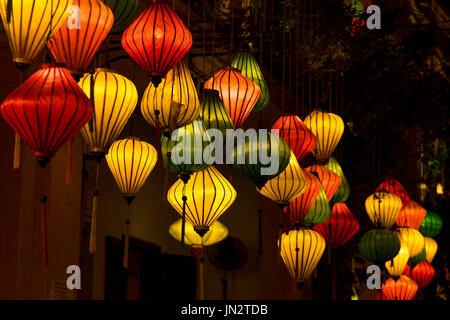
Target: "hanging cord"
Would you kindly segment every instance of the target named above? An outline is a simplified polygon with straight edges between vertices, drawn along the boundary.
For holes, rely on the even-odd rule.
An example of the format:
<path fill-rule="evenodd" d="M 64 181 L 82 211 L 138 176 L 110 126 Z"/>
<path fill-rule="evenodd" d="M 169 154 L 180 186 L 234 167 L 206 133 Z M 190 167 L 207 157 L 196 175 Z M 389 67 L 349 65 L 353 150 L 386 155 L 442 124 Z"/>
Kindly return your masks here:
<path fill-rule="evenodd" d="M 47 196 L 45 195 L 47 187 L 46 178 L 46 168 L 41 168 L 41 190 L 42 194 L 40 198 L 40 203 L 41 225 L 41 246 L 42 252 L 43 264 L 46 268 L 48 265 L 48 258 L 47 235 Z"/>
<path fill-rule="evenodd" d="M 156 109 L 154 112 L 156 119 L 156 144 L 158 155 L 158 165 L 159 169 L 163 169 L 163 162 L 161 146 L 161 134 L 159 117 L 160 115 L 160 110 Z"/>
<path fill-rule="evenodd" d="M 283 26 L 282 35 L 282 43 L 283 41 L 282 48 L 282 112 L 285 113 L 285 93 L 286 89 L 285 84 L 286 61 L 286 9 L 286 1 L 284 1 L 283 12 L 283 19 L 282 28 Z"/>
<path fill-rule="evenodd" d="M 302 81 L 302 96 L 301 113 L 302 119 L 305 115 L 305 92 L 306 94 L 305 83 L 306 78 L 305 75 L 305 41 L 306 35 L 305 37 L 306 27 L 305 29 L 306 23 L 306 0 L 303 0 L 302 13 Z"/>
<path fill-rule="evenodd" d="M 73 138 L 72 138 L 68 141 L 67 146 L 67 151 L 66 170 L 66 184 L 71 184 L 72 182 L 72 155 L 73 149 L 72 151 L 73 145 Z"/>
<path fill-rule="evenodd" d="M 21 160 L 21 141 L 20 137 L 16 132 L 15 134 L 14 143 L 13 162 L 13 169 L 18 169 L 20 168 Z M 19 73 L 19 87 L 23 82 L 24 74 L 24 70 L 21 69 Z"/>
<path fill-rule="evenodd" d="M 261 206 L 261 197 L 259 192 L 258 191 L 257 200 L 257 204 L 258 210 L 257 208 L 258 218 L 258 251 L 261 256 L 264 252 L 263 247 L 263 231 L 262 218 L 263 210 Z"/>
<path fill-rule="evenodd" d="M 185 243 L 185 231 L 186 213 L 186 201 L 187 203 L 186 188 L 187 182 L 189 178 L 188 176 L 188 178 L 183 180 L 184 183 L 182 191 L 182 199 L 183 203 L 182 208 L 182 217 L 181 242 L 183 246 Z"/>
<path fill-rule="evenodd" d="M 299 225 L 297 225 L 296 228 L 297 234 L 296 232 L 295 238 L 296 236 L 295 242 L 296 240 L 295 257 L 295 262 L 294 279 L 295 277 L 294 286 L 294 292 L 298 291 L 299 288 L 300 290 L 301 284 L 302 283 L 298 282 L 299 278 L 299 250 L 298 239 Z"/>
<path fill-rule="evenodd" d="M 203 9 L 203 49 L 202 70 L 204 74 L 207 74 L 206 69 L 206 11 L 207 5 L 206 0 L 204 0 L 202 1 Z"/>
<path fill-rule="evenodd" d="M 129 237 L 130 231 L 129 233 L 130 226 L 131 208 L 131 204 L 128 204 L 128 218 L 125 222 L 125 237 L 124 246 L 123 263 L 123 267 L 124 269 L 128 269 L 129 253 Z"/>
<path fill-rule="evenodd" d="M 234 19 L 233 4 L 233 0 L 230 0 L 230 44 L 229 59 L 228 57 L 229 62 L 231 62 L 233 50 L 234 50 Z"/>
<path fill-rule="evenodd" d="M 199 300 L 204 300 L 204 265 L 205 259 L 204 252 L 204 248 L 202 245 L 201 252 L 198 258 L 199 264 Z M 203 237 L 202 240 L 203 242 Z"/>
<path fill-rule="evenodd" d="M 90 237 L 89 252 L 93 255 L 96 251 L 96 226 L 98 210 L 98 204 L 100 192 L 99 187 L 99 183 L 100 161 L 102 160 L 97 160 L 96 165 L 96 176 L 95 189 L 93 195 L 92 211 L 91 226 Z"/>
<path fill-rule="evenodd" d="M 297 43 L 296 52 L 296 61 L 295 65 L 296 69 L 295 75 L 296 75 L 295 83 L 296 103 L 296 113 L 298 116 L 299 112 L 299 93 L 300 95 L 299 88 L 299 54 L 300 50 L 299 46 L 300 42 L 300 13 L 299 0 L 296 1 L 297 13 L 297 19 L 296 24 L 297 22 L 296 35 L 296 45 Z"/>
<path fill-rule="evenodd" d="M 168 184 L 169 170 L 171 163 L 171 153 L 169 150 L 167 153 L 167 164 L 165 170 L 164 181 L 163 190 L 162 201 L 163 203 L 167 203 Z"/>
<path fill-rule="evenodd" d="M 223 300 L 228 300 L 228 283 L 227 276 L 228 270 L 226 269 L 225 268 L 224 277 L 225 278 L 221 279 L 222 287 Z"/>
<path fill-rule="evenodd" d="M 95 70 L 92 70 L 91 74 L 90 75 L 90 99 L 93 111 L 93 115 L 91 119 L 89 120 L 88 124 L 89 132 L 92 133 L 93 133 L 94 128 L 93 124 L 95 120 L 95 92 L 94 88 L 95 84 Z"/>

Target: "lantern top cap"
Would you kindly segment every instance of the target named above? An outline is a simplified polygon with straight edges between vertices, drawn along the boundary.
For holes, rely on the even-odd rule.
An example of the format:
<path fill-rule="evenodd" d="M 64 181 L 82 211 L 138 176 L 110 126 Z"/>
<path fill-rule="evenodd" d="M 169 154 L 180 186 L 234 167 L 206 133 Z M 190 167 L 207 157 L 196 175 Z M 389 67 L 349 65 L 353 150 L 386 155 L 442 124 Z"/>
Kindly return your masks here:
<path fill-rule="evenodd" d="M 227 70 L 227 71 L 229 70 L 241 73 L 241 70 L 237 68 L 230 66 L 225 66 L 225 67 L 221 69 L 223 70 Z"/>
<path fill-rule="evenodd" d="M 52 62 L 48 62 L 50 63 L 45 63 L 39 66 L 39 69 L 56 68 L 66 68 L 66 64 L 64 63 Z"/>
<path fill-rule="evenodd" d="M 127 136 L 123 139 L 128 140 L 132 140 L 141 141 L 141 139 L 137 137 L 131 136 Z"/>
<path fill-rule="evenodd" d="M 103 72 L 116 73 L 115 70 L 114 70 L 110 68 L 95 68 L 95 72 Z"/>

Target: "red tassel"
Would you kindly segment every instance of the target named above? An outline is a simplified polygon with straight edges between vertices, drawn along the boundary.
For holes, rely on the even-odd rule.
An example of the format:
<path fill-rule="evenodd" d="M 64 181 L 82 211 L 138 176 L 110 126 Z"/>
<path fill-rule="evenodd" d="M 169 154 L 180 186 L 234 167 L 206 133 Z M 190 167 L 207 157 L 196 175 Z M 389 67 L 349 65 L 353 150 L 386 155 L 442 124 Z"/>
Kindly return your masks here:
<path fill-rule="evenodd" d="M 47 245 L 47 236 L 46 215 L 46 206 L 47 200 L 46 196 L 42 196 L 40 200 L 41 202 L 41 242 L 42 250 L 43 262 L 45 266 L 48 266 Z"/>
<path fill-rule="evenodd" d="M 72 182 L 72 143 L 73 139 L 70 139 L 68 143 L 67 159 L 66 168 L 66 184 L 71 184 Z"/>

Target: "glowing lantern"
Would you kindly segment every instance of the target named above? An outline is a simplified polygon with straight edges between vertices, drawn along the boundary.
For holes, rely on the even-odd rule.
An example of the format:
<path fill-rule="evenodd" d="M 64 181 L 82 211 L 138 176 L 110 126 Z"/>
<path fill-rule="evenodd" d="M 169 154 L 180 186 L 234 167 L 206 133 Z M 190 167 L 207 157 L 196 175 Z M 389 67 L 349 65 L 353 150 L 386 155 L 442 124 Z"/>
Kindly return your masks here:
<path fill-rule="evenodd" d="M 331 215 L 329 219 L 323 223 L 315 225 L 313 229 L 321 234 L 329 245 L 330 245 L 334 248 L 340 247 L 344 245 L 359 231 L 360 227 L 358 221 L 351 212 L 345 203 L 335 203 L 332 208 Z"/>
<path fill-rule="evenodd" d="M 361 238 L 359 244 L 359 250 L 366 259 L 379 265 L 383 264 L 387 261 L 392 260 L 398 253 L 400 249 L 400 241 L 398 236 L 394 233 L 386 229 L 373 229 L 364 234 Z"/>
<path fill-rule="evenodd" d="M 405 275 L 409 277 L 410 277 L 410 271 L 411 271 L 409 266 L 410 265 L 406 264 L 404 269 L 403 271 L 403 275 Z"/>
<path fill-rule="evenodd" d="M 401 199 L 394 194 L 387 192 L 382 191 L 378 191 L 368 197 L 365 202 L 365 206 L 367 213 L 373 224 L 374 224 L 378 227 L 391 228 L 395 222 L 398 215 L 402 207 Z"/>
<path fill-rule="evenodd" d="M 438 247 L 437 242 L 433 239 L 429 237 L 424 237 L 424 245 L 426 253 L 426 260 L 431 264 L 436 254 Z"/>
<path fill-rule="evenodd" d="M 377 191 L 385 191 L 396 195 L 400 197 L 402 202 L 403 207 L 404 206 L 410 201 L 410 197 L 409 195 L 403 186 L 397 180 L 393 179 L 386 179 L 386 180 L 382 182 L 376 190 Z"/>
<path fill-rule="evenodd" d="M 261 193 L 261 194 L 277 203 L 282 208 L 289 204 L 290 201 L 305 191 L 306 181 L 303 175 L 302 169 L 300 167 L 294 154 L 292 152 L 289 163 L 285 170 L 277 176 L 266 182 L 263 188 L 257 190 Z"/>
<path fill-rule="evenodd" d="M 283 233 L 281 237 L 281 256 L 283 261 L 291 275 L 297 282 L 298 286 L 300 287 L 307 281 L 317 265 L 323 254 L 326 244 L 324 239 L 318 232 L 305 228 L 299 228 L 301 229 L 291 231 L 287 234 Z"/>
<path fill-rule="evenodd" d="M 217 90 L 213 90 L 205 89 L 203 99 L 201 103 L 200 111 L 199 116 L 201 118 L 206 129 L 215 129 L 219 130 L 225 138 L 226 136 L 226 129 L 234 129 L 233 123 L 221 99 Z"/>
<path fill-rule="evenodd" d="M 60 27 L 64 22 L 67 16 L 67 10 L 72 2 L 71 0 L 50 1 L 34 0 L 0 0 L 0 12 L 5 30 L 13 56 L 13 60 L 19 68 L 24 69 L 29 66 L 45 45 L 47 41 Z"/>
<path fill-rule="evenodd" d="M 103 2 L 113 11 L 114 17 L 114 23 L 111 32 L 115 32 L 122 31 L 129 23 L 137 11 L 139 7 L 139 0 L 100 0 Z"/>
<path fill-rule="evenodd" d="M 305 118 L 305 124 L 317 138 L 317 142 L 315 147 L 312 152 L 316 159 L 321 163 L 325 164 L 328 160 L 336 148 L 344 132 L 344 123 L 341 117 L 332 113 L 315 110 Z"/>
<path fill-rule="evenodd" d="M 426 210 L 420 205 L 414 201 L 410 200 L 402 209 L 397 217 L 396 224 L 401 227 L 410 227 L 418 230 L 423 221 L 426 215 Z"/>
<path fill-rule="evenodd" d="M 1 106 L 1 114 L 5 120 L 13 129 L 32 149 L 40 164 L 44 167 L 57 150 L 74 136 L 92 117 L 92 107 L 88 98 L 79 87 L 67 69 L 58 64 L 52 63 L 43 65 L 21 85 L 6 97 Z"/>
<path fill-rule="evenodd" d="M 231 66 L 240 70 L 241 74 L 249 79 L 253 81 L 259 86 L 261 90 L 261 94 L 259 99 L 255 105 L 252 111 L 255 112 L 259 111 L 265 108 L 269 102 L 270 96 L 269 90 L 265 81 L 261 70 L 254 56 L 249 52 L 242 50 L 240 50 L 236 55 L 231 63 Z"/>
<path fill-rule="evenodd" d="M 424 239 L 420 232 L 414 229 L 406 227 L 402 227 L 398 228 L 400 235 L 406 243 L 409 253 L 411 257 L 415 256 L 421 253 L 421 252 L 424 247 Z"/>
<path fill-rule="evenodd" d="M 409 257 L 410 257 L 409 253 L 408 248 L 405 241 L 401 238 L 399 236 L 400 244 L 400 249 L 398 253 L 392 260 L 385 262 L 385 266 L 390 275 L 394 277 L 398 277 L 403 273 L 405 266 L 408 262 Z"/>
<path fill-rule="evenodd" d="M 73 0 L 69 11 L 70 15 L 67 20 L 67 22 L 63 24 L 49 41 L 48 46 L 53 56 L 57 62 L 64 63 L 73 74 L 80 77 L 89 67 L 92 60 L 111 29 L 114 19 L 113 13 L 110 8 L 98 0 Z"/>
<path fill-rule="evenodd" d="M 427 261 L 426 260 L 416 265 L 411 271 L 411 277 L 418 285 L 420 289 L 423 289 L 427 287 L 435 276 L 435 270 L 431 264 Z"/>
<path fill-rule="evenodd" d="M 182 180 L 178 180 L 168 191 L 167 198 L 170 204 L 182 215 L 184 211 L 187 220 L 192 224 L 195 231 L 202 237 L 207 233 L 211 226 L 230 206 L 235 200 L 237 193 L 233 187 L 220 173 L 215 167 L 211 166 L 204 170 L 194 173 L 190 179 L 185 184 Z"/>
<path fill-rule="evenodd" d="M 310 226 L 315 224 L 319 224 L 324 222 L 330 218 L 331 212 L 330 206 L 323 188 L 322 187 L 311 208 L 305 217 L 303 221 L 303 225 Z"/>
<path fill-rule="evenodd" d="M 190 32 L 179 17 L 166 1 L 157 1 L 150 4 L 148 8 L 138 16 L 124 32 L 121 41 L 122 45 L 125 50 L 152 78 L 152 83 L 157 87 L 167 72 L 180 62 L 192 46 L 192 36 Z"/>
<path fill-rule="evenodd" d="M 204 84 L 204 89 L 214 89 L 218 90 L 221 98 L 236 128 L 241 128 L 253 109 L 261 94 L 261 89 L 255 82 L 242 75 L 238 69 L 231 67 L 225 67 L 217 72 L 217 73 Z"/>
<path fill-rule="evenodd" d="M 314 166 L 307 167 L 306 170 L 311 172 L 317 175 L 322 186 L 324 190 L 328 201 L 330 201 L 335 193 L 338 189 L 341 182 L 339 175 L 322 165 L 312 165 Z"/>
<path fill-rule="evenodd" d="M 441 232 L 443 224 L 442 219 L 437 213 L 431 211 L 427 211 L 426 215 L 419 229 L 420 232 L 425 236 L 433 237 L 438 235 Z"/>
<path fill-rule="evenodd" d="M 101 158 L 107 153 L 110 146 L 117 138 L 122 131 L 135 108 L 138 100 L 138 94 L 135 85 L 128 79 L 108 69 L 97 69 L 94 74 L 86 74 L 79 82 L 80 86 L 93 103 L 94 111 L 94 115 L 91 128 L 90 124 L 84 126 L 81 133 L 91 153 Z M 93 97 L 90 96 L 93 92 Z"/>
<path fill-rule="evenodd" d="M 382 286 L 382 296 L 383 300 L 413 300 L 416 293 L 418 289 L 418 286 L 414 280 L 405 275 L 401 275 L 397 280 L 390 278 L 385 281 Z"/>
<path fill-rule="evenodd" d="M 289 145 L 296 156 L 298 161 L 300 161 L 315 147 L 316 143 L 316 138 L 309 128 L 308 128 L 298 116 L 294 114 L 286 114 L 278 119 L 272 127 L 272 129 L 279 129 L 279 136 L 283 138 Z"/>
<path fill-rule="evenodd" d="M 210 226 L 209 231 L 205 233 L 203 237 L 199 236 L 197 232 L 195 232 L 193 225 L 188 221 L 186 221 L 185 230 L 185 236 L 184 243 L 191 246 L 196 247 L 210 246 L 215 244 L 221 241 L 227 237 L 229 233 L 228 228 L 223 224 L 217 220 Z M 182 220 L 181 218 L 171 224 L 169 228 L 169 232 L 173 238 L 181 242 L 182 226 Z"/>
<path fill-rule="evenodd" d="M 425 260 L 426 258 L 426 250 L 425 245 L 421 252 L 417 255 L 413 257 L 410 257 L 410 258 L 412 265 L 415 265 Z"/>
<path fill-rule="evenodd" d="M 341 178 L 341 182 L 337 190 L 334 194 L 333 198 L 329 201 L 334 203 L 345 202 L 348 198 L 350 194 L 350 187 L 348 182 L 339 164 L 336 160 L 335 158 L 331 157 L 330 158 L 326 165 L 325 166 L 332 171 L 337 174 Z"/>

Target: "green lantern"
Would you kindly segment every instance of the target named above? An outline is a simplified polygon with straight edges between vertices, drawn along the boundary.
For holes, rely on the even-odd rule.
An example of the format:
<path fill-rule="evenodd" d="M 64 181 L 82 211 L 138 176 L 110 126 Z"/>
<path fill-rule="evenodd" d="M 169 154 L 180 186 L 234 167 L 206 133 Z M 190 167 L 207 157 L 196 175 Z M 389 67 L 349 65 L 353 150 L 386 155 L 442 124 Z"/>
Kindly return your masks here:
<path fill-rule="evenodd" d="M 351 3 L 351 8 L 355 13 L 354 17 L 357 21 L 358 20 L 361 18 L 365 11 L 364 5 L 358 0 L 352 0 Z"/>
<path fill-rule="evenodd" d="M 426 252 L 425 245 L 421 252 L 417 255 L 413 257 L 410 257 L 410 259 L 413 265 L 419 264 L 420 263 L 426 259 Z"/>
<path fill-rule="evenodd" d="M 441 232 L 443 224 L 443 223 L 442 219 L 439 214 L 436 213 L 431 211 L 427 211 L 425 218 L 424 218 L 420 227 L 419 230 L 424 236 L 433 237 L 437 235 Z"/>
<path fill-rule="evenodd" d="M 331 215 L 331 211 L 329 203 L 323 187 L 321 187 L 318 195 L 311 208 L 308 212 L 304 219 L 303 224 L 309 226 L 323 223 L 329 219 Z"/>
<path fill-rule="evenodd" d="M 201 103 L 199 117 L 202 119 L 204 127 L 207 129 L 216 129 L 220 130 L 224 138 L 226 135 L 226 129 L 234 129 L 233 123 L 219 95 L 219 91 L 215 90 L 205 89 L 203 99 Z"/>
<path fill-rule="evenodd" d="M 379 265 L 383 264 L 387 261 L 391 260 L 398 254 L 401 245 L 398 236 L 393 232 L 386 229 L 373 229 L 364 234 L 361 238 L 359 244 L 359 250 L 366 259 Z"/>
<path fill-rule="evenodd" d="M 270 95 L 268 87 L 265 81 L 261 70 L 254 56 L 249 52 L 244 50 L 240 50 L 236 55 L 231 63 L 232 67 L 236 68 L 240 70 L 241 74 L 257 83 L 261 90 L 261 94 L 259 99 L 252 110 L 252 112 L 260 111 L 266 107 L 270 99 Z"/>
<path fill-rule="evenodd" d="M 138 9 L 139 5 L 139 0 L 100 0 L 104 3 L 113 11 L 114 17 L 114 23 L 110 33 L 122 31 L 131 21 Z"/>
<path fill-rule="evenodd" d="M 345 202 L 348 198 L 350 194 L 350 187 L 348 182 L 344 174 L 342 169 L 336 159 L 332 157 L 331 156 L 328 162 L 327 161 L 326 167 L 337 174 L 338 174 L 341 179 L 341 182 L 338 189 L 335 193 L 330 201 L 330 202 L 335 203 Z"/>

